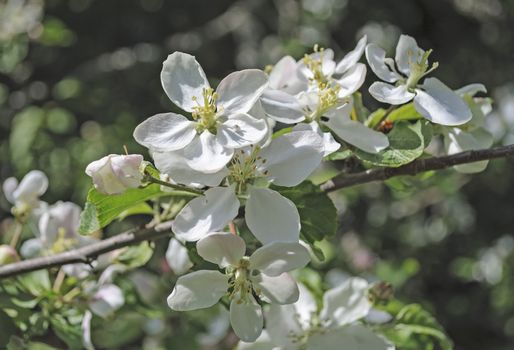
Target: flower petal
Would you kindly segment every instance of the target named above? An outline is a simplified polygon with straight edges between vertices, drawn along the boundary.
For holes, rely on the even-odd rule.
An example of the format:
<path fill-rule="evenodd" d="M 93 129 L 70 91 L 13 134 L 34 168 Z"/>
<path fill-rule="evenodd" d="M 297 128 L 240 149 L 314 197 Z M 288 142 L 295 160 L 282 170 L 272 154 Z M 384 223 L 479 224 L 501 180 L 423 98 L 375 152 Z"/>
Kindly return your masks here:
<path fill-rule="evenodd" d="M 174 52 L 167 57 L 163 64 L 163 68 L 161 72 L 161 82 L 164 90 L 172 102 L 182 109 L 188 112 L 193 112 L 193 107 L 197 105 L 194 99 L 202 101 L 202 94 L 204 89 L 210 87 L 204 71 L 200 65 L 196 60 L 194 56 L 180 52 Z"/>
<path fill-rule="evenodd" d="M 367 43 L 367 37 L 365 34 L 358 42 L 356 46 L 352 51 L 348 52 L 345 56 L 337 65 L 335 71 L 336 73 L 341 74 L 345 72 L 354 66 L 361 58 Z"/>
<path fill-rule="evenodd" d="M 188 166 L 197 171 L 211 174 L 212 173 L 216 173 L 223 169 L 233 156 L 233 149 L 224 147 L 217 141 L 217 137 L 206 130 L 200 136 L 195 138 L 184 150 L 184 157 Z"/>
<path fill-rule="evenodd" d="M 338 287 L 328 290 L 323 297 L 323 307 L 320 313 L 321 320 L 329 320 L 334 324 L 340 326 L 346 325 L 354 322 L 366 316 L 371 308 L 371 304 L 367 296 L 368 282 L 361 278 L 350 278 Z"/>
<path fill-rule="evenodd" d="M 298 242 L 300 229 L 300 219 L 298 211 L 293 202 L 279 194 L 278 192 L 268 189 L 251 187 L 249 193 L 249 197 L 246 203 L 245 216 L 247 225 L 256 238 L 264 244 L 277 241 L 290 242 Z"/>
<path fill-rule="evenodd" d="M 12 196 L 16 201 L 20 201 L 29 203 L 37 199 L 37 198 L 45 193 L 48 187 L 48 179 L 46 175 L 41 171 L 37 170 L 33 170 L 26 174 L 12 194 Z"/>
<path fill-rule="evenodd" d="M 195 129 L 195 123 L 189 120 L 185 117 L 181 115 L 173 113 L 161 113 L 153 116 L 147 119 L 137 126 L 133 134 L 134 139 L 140 144 L 152 150 L 159 151 L 170 151 L 182 149 L 192 142 L 197 133 Z"/>
<path fill-rule="evenodd" d="M 315 132 L 322 138 L 323 142 L 324 150 L 323 155 L 324 157 L 338 150 L 341 146 L 334 138 L 330 132 L 323 132 L 319 126 L 317 122 L 314 121 L 309 123 L 299 123 L 293 127 L 292 131 L 302 131 L 311 130 Z"/>
<path fill-rule="evenodd" d="M 398 105 L 406 103 L 413 99 L 416 95 L 408 90 L 406 85 L 394 86 L 390 84 L 381 82 L 374 82 L 369 89 L 370 94 L 377 100 L 381 102 L 387 103 L 393 105 Z"/>
<path fill-rule="evenodd" d="M 183 154 L 183 151 L 174 151 L 170 152 L 151 152 L 156 168 L 163 174 L 167 174 L 172 181 L 189 186 L 198 187 L 202 187 L 206 186 L 213 187 L 218 186 L 221 182 L 228 174 L 228 168 L 223 168 L 217 172 L 207 174 L 193 169 L 189 166 Z"/>
<path fill-rule="evenodd" d="M 341 86 L 341 89 L 338 94 L 338 98 L 343 98 L 347 97 L 351 95 L 355 92 L 361 87 L 365 80 L 366 74 L 366 66 L 361 63 L 357 63 L 347 70 L 343 76 L 336 81 L 339 86 Z"/>
<path fill-rule="evenodd" d="M 198 254 L 205 260 L 218 265 L 223 268 L 232 265 L 236 265 L 244 256 L 246 249 L 245 241 L 239 236 L 229 233 L 212 233 L 198 241 L 196 246 Z"/>
<path fill-rule="evenodd" d="M 168 247 L 165 254 L 166 261 L 173 272 L 177 275 L 181 275 L 185 273 L 194 266 L 192 262 L 189 257 L 187 248 L 176 239 L 172 237 L 169 242 Z"/>
<path fill-rule="evenodd" d="M 298 286 L 295 280 L 287 273 L 283 273 L 277 276 L 273 277 L 264 274 L 260 274 L 252 278 L 254 285 L 258 287 L 263 295 L 272 303 L 283 304 L 290 304 L 295 302 L 298 300 L 299 294 Z"/>
<path fill-rule="evenodd" d="M 479 83 L 473 83 L 464 86 L 454 91 L 460 96 L 469 95 L 469 96 L 473 96 L 479 92 L 483 93 L 487 93 L 487 89 L 486 88 L 483 84 Z"/>
<path fill-rule="evenodd" d="M 175 311 L 187 311 L 211 307 L 215 304 L 227 293 L 229 278 L 230 277 L 218 271 L 200 270 L 179 277 L 173 290 L 167 299 L 168 306 Z"/>
<path fill-rule="evenodd" d="M 308 338 L 306 350 L 340 350 L 343 343 L 345 349 L 358 350 L 394 350 L 396 347 L 383 338 L 376 334 L 371 330 L 363 325 L 356 324 L 340 329 L 334 329 L 327 332 L 314 334 Z"/>
<path fill-rule="evenodd" d="M 375 44 L 370 44 L 366 46 L 366 50 L 365 52 L 368 63 L 370 67 L 377 77 L 387 82 L 393 83 L 397 81 L 402 77 L 394 71 L 392 71 L 386 63 L 386 52 L 382 48 Z"/>
<path fill-rule="evenodd" d="M 287 124 L 293 124 L 301 121 L 305 119 L 304 112 L 300 103 L 296 97 L 286 92 L 278 90 L 266 89 L 260 98 L 262 106 L 267 115 L 274 120 L 280 122 Z"/>
<path fill-rule="evenodd" d="M 285 272 L 288 272 L 306 266 L 310 260 L 310 256 L 308 251 L 305 247 L 298 243 L 292 242 L 272 242 L 257 249 L 249 258 L 250 264 L 249 269 L 258 270 L 269 276 L 278 276 Z"/>
<path fill-rule="evenodd" d="M 416 40 L 410 36 L 406 35 L 401 35 L 397 44 L 396 51 L 395 60 L 398 67 L 399 71 L 408 76 L 410 75 L 410 67 L 411 63 L 420 63 L 425 51 L 418 47 Z"/>
<path fill-rule="evenodd" d="M 125 301 L 122 290 L 114 284 L 106 284 L 101 286 L 88 302 L 88 306 L 91 311 L 95 314 L 103 318 L 107 317 L 113 313 L 123 305 Z"/>
<path fill-rule="evenodd" d="M 218 98 L 217 103 L 218 109 L 221 109 L 221 113 L 226 116 L 233 114 L 245 113 L 249 111 L 258 99 L 268 84 L 268 78 L 266 74 L 260 70 L 256 69 L 248 69 L 240 71 L 234 72 L 230 74 L 221 81 L 217 88 Z"/>
<path fill-rule="evenodd" d="M 436 78 L 426 78 L 422 86 L 423 90 L 416 88 L 416 96 L 414 99 L 414 105 L 417 111 L 427 119 L 434 123 L 443 125 L 452 126 L 461 125 L 471 120 L 472 114 L 467 104 L 453 91 Z"/>
<path fill-rule="evenodd" d="M 218 187 L 207 190 L 203 195 L 192 200 L 179 212 L 172 225 L 172 229 L 178 238 L 188 241 L 196 241 L 207 235 L 208 233 L 217 231 L 224 228 L 229 222 L 237 216 L 240 203 L 235 195 L 233 187 Z"/>
<path fill-rule="evenodd" d="M 272 344 L 283 349 L 300 350 L 300 344 L 296 341 L 293 337 L 302 335 L 307 329 L 303 329 L 298 319 L 294 305 L 290 304 L 286 305 L 271 304 L 267 310 L 266 315 L 266 329 L 268 333 Z M 310 320 L 312 315 L 308 316 Z"/>
<path fill-rule="evenodd" d="M 344 141 L 358 148 L 370 153 L 376 153 L 388 147 L 389 143 L 387 136 L 382 133 L 369 128 L 361 123 L 350 119 L 349 114 L 352 108 L 351 104 L 347 104 L 334 111 L 329 116 L 329 120 L 323 123 L 328 127 L 340 138 Z"/>
<path fill-rule="evenodd" d="M 292 56 L 285 56 L 278 61 L 272 69 L 269 75 L 269 88 L 283 91 L 292 94 L 298 93 L 300 91 L 306 88 L 308 84 L 306 78 L 302 79 L 303 76 L 298 74 L 297 63 Z"/>
<path fill-rule="evenodd" d="M 218 128 L 217 137 L 218 144 L 228 148 L 239 148 L 258 143 L 268 134 L 268 127 L 264 119 L 257 119 L 247 114 L 234 114 Z"/>
<path fill-rule="evenodd" d="M 490 133 L 483 129 L 477 129 L 470 132 L 466 132 L 457 128 L 453 128 L 445 134 L 444 144 L 448 155 L 470 150 L 476 150 L 489 148 L 493 143 L 493 138 Z M 463 173 L 475 173 L 483 171 L 488 166 L 488 161 L 477 162 L 453 166 L 457 171 Z"/>
<path fill-rule="evenodd" d="M 264 321 L 263 320 L 262 310 L 260 305 L 255 300 L 252 296 L 249 296 L 250 301 L 240 301 L 237 297 L 232 300 L 230 306 L 230 321 L 235 334 L 242 340 L 246 342 L 253 342 L 258 338 L 262 331 Z"/>
<path fill-rule="evenodd" d="M 261 167 L 269 172 L 268 177 L 275 185 L 292 187 L 297 185 L 303 181 L 318 167 L 322 160 L 325 149 L 323 140 L 317 132 L 308 130 L 304 131 L 294 131 L 283 135 L 271 141 L 270 145 L 262 150 L 259 155 L 267 161 Z"/>
<path fill-rule="evenodd" d="M 253 342 L 247 342 L 239 341 L 235 349 L 240 350 L 275 350 L 275 346 L 271 341 L 268 332 L 265 330 L 263 330 L 260 336 Z"/>

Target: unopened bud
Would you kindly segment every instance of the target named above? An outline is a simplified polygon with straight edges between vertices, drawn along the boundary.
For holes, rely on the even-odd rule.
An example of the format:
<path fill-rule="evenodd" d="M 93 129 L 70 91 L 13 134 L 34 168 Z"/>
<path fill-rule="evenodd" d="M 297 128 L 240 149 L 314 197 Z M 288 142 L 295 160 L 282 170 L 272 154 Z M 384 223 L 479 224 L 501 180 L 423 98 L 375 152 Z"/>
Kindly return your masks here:
<path fill-rule="evenodd" d="M 12 247 L 8 245 L 0 245 L 0 266 L 5 265 L 19 261 L 20 259 L 16 250 Z"/>
<path fill-rule="evenodd" d="M 143 162 L 143 156 L 138 154 L 124 155 L 118 155 L 112 154 L 89 164 L 86 169 L 86 174 L 92 177 L 95 188 L 100 192 L 107 194 L 118 194 L 123 193 L 126 189 L 140 187 L 143 176 L 140 170 L 141 163 Z"/>

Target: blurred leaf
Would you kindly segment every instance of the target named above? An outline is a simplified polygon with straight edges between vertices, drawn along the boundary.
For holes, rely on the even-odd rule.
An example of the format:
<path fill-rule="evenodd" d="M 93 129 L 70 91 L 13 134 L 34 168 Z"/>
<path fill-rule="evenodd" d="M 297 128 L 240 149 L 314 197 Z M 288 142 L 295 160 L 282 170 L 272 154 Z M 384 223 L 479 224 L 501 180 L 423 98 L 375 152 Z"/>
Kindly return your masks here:
<path fill-rule="evenodd" d="M 387 281 L 391 283 L 394 287 L 398 288 L 404 285 L 407 280 L 414 276 L 419 272 L 420 267 L 418 261 L 412 258 L 408 258 L 401 262 L 401 264 L 396 264 L 392 262 L 386 261 L 380 261 L 376 264 L 375 273 L 377 277 L 381 280 Z"/>
<path fill-rule="evenodd" d="M 127 247 L 116 259 L 116 261 L 130 268 L 134 268 L 145 265 L 149 261 L 153 254 L 154 250 L 149 242 L 145 241 L 137 245 Z"/>
<path fill-rule="evenodd" d="M 101 229 L 117 218 L 125 211 L 150 199 L 167 194 L 160 189 L 160 185 L 152 184 L 142 188 L 132 188 L 127 190 L 123 193 L 118 195 L 106 195 L 99 192 L 92 187 L 89 191 L 85 208 L 81 215 L 79 231 L 82 234 L 90 234 Z"/>
<path fill-rule="evenodd" d="M 143 332 L 143 328 L 141 325 L 147 320 L 144 316 L 134 312 L 118 313 L 115 322 L 111 322 L 103 320 L 97 317 L 93 318 L 92 329 L 92 337 L 96 347 L 109 349 L 120 348 L 140 337 Z"/>
<path fill-rule="evenodd" d="M 35 296 L 40 296 L 45 292 L 51 290 L 51 285 L 48 270 L 39 270 L 27 273 L 17 276 L 19 282 L 24 289 L 30 293 Z"/>
<path fill-rule="evenodd" d="M 0 310 L 0 325 L 1 329 L 0 334 L 0 348 L 5 348 L 10 341 L 11 337 L 11 335 L 16 334 L 17 330 L 17 329 L 12 319 L 2 310 Z"/>
<path fill-rule="evenodd" d="M 137 215 L 144 214 L 151 215 L 154 213 L 153 209 L 148 203 L 144 202 L 135 205 L 125 210 L 118 215 L 118 220 L 123 220 L 127 217 L 133 215 Z"/>
<path fill-rule="evenodd" d="M 11 151 L 11 158 L 18 161 L 15 163 L 19 164 L 18 160 L 27 158 L 27 156 L 39 130 L 43 125 L 45 118 L 45 113 L 40 107 L 29 107 L 24 109 L 14 117 L 12 129 L 9 140 L 9 144 Z"/>
<path fill-rule="evenodd" d="M 432 136 L 430 131 L 424 131 L 424 128 L 428 128 L 427 122 L 418 121 L 414 124 L 407 122 L 397 122 L 391 132 L 387 135 L 390 143 L 388 148 L 376 154 L 368 153 L 356 148 L 354 153 L 357 157 L 362 160 L 377 166 L 394 167 L 398 167 L 411 162 L 422 155 L 425 147 L 425 140 Z"/>
<path fill-rule="evenodd" d="M 59 314 L 55 314 L 50 318 L 51 326 L 55 333 L 60 339 L 66 343 L 69 349 L 83 349 L 81 323 L 71 324 L 66 318 Z"/>
<path fill-rule="evenodd" d="M 332 201 L 325 192 L 322 191 L 312 183 L 308 181 L 304 181 L 296 187 L 290 188 L 276 186 L 272 186 L 272 188 L 295 203 L 299 213 L 301 221 L 301 232 L 304 238 L 311 244 L 315 241 L 319 241 L 328 236 L 334 235 L 337 227 L 337 211 Z M 321 256 L 318 251 L 315 246 L 316 252 Z"/>
<path fill-rule="evenodd" d="M 52 17 L 45 20 L 43 24 L 43 33 L 39 36 L 38 41 L 44 45 L 49 46 L 59 46 L 66 47 L 71 45 L 75 40 L 75 36 L 73 32 L 66 26 L 66 24 L 59 19 Z"/>

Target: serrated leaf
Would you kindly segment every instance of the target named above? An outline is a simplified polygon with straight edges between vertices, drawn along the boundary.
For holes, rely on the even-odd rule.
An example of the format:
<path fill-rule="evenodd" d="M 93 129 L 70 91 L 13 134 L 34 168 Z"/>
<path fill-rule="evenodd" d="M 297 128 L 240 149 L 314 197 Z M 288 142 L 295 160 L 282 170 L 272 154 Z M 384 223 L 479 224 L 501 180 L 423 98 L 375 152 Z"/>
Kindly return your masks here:
<path fill-rule="evenodd" d="M 117 218 L 127 210 L 146 201 L 166 194 L 160 189 L 160 185 L 156 184 L 151 184 L 143 188 L 132 188 L 119 195 L 106 195 L 99 192 L 93 188 L 89 191 L 86 204 L 81 216 L 79 230 L 80 234 L 90 234 L 101 229 Z"/>
<path fill-rule="evenodd" d="M 321 240 L 325 237 L 334 235 L 337 227 L 337 211 L 332 201 L 327 194 L 323 192 L 311 182 L 306 181 L 292 188 L 273 186 L 273 189 L 277 190 L 280 194 L 294 202 L 299 212 L 301 223 L 301 232 L 303 237 L 310 243 Z"/>
<path fill-rule="evenodd" d="M 431 139 L 431 131 L 424 129 L 429 127 L 427 122 L 418 121 L 414 124 L 407 122 L 397 122 L 391 132 L 387 135 L 389 140 L 389 147 L 382 151 L 375 154 L 369 153 L 356 149 L 354 153 L 359 159 L 377 166 L 392 167 L 398 167 L 411 162 L 422 155 L 425 147 L 425 140 Z"/>

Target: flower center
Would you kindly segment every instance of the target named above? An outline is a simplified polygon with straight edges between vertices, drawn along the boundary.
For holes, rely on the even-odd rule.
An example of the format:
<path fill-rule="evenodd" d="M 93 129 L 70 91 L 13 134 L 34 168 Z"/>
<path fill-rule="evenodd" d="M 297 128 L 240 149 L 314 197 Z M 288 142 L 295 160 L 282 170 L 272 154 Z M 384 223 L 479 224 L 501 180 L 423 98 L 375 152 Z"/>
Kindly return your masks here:
<path fill-rule="evenodd" d="M 303 59 L 303 61 L 307 68 L 311 71 L 312 75 L 310 80 L 319 84 L 322 83 L 326 83 L 329 79 L 323 72 L 323 62 L 324 48 L 320 48 L 317 44 L 314 47 L 314 52 L 319 54 L 315 60 L 312 56 L 306 54 Z"/>
<path fill-rule="evenodd" d="M 57 234 L 57 238 L 50 248 L 50 251 L 55 254 L 55 253 L 59 253 L 68 250 L 73 247 L 76 242 L 76 240 L 72 238 L 67 238 L 66 235 L 66 229 L 62 227 L 61 226 L 58 230 Z"/>
<path fill-rule="evenodd" d="M 250 301 L 250 297 L 253 293 L 253 288 L 252 283 L 248 277 L 250 272 L 248 268 L 249 266 L 249 257 L 243 257 L 239 262 L 237 266 L 233 266 L 228 272 L 232 275 L 229 284 L 229 291 L 230 289 L 229 299 L 237 298 L 236 302 L 239 304 L 246 303 Z"/>
<path fill-rule="evenodd" d="M 217 127 L 217 114 L 218 110 L 217 106 L 216 101 L 218 97 L 217 93 L 211 88 L 204 88 L 202 92 L 203 101 L 200 103 L 196 97 L 197 96 L 193 96 L 193 101 L 198 105 L 193 107 L 192 117 L 197 123 L 197 132 L 200 133 L 206 130 L 216 135 Z"/>
<path fill-rule="evenodd" d="M 246 191 L 246 185 L 251 184 L 256 180 L 254 179 L 265 177 L 269 175 L 269 170 L 261 170 L 263 165 L 266 163 L 266 159 L 259 156 L 260 147 L 250 146 L 250 151 L 240 150 L 234 156 L 229 167 L 229 183 L 237 183 L 236 191 L 239 195 Z"/>
<path fill-rule="evenodd" d="M 427 50 L 422 56 L 420 62 L 413 60 L 413 53 L 411 52 L 408 53 L 409 57 L 410 74 L 406 82 L 408 89 L 414 89 L 418 84 L 420 79 L 436 69 L 438 66 L 438 62 L 433 63 L 431 68 L 429 70 L 429 66 L 428 59 L 433 50 Z"/>
<path fill-rule="evenodd" d="M 329 83 L 320 83 L 318 86 L 318 102 L 315 110 L 312 111 L 307 109 L 305 112 L 306 122 L 319 121 L 319 119 L 331 109 L 336 106 L 342 102 L 338 95 L 341 89 L 342 88 L 338 85 L 331 86 Z"/>

